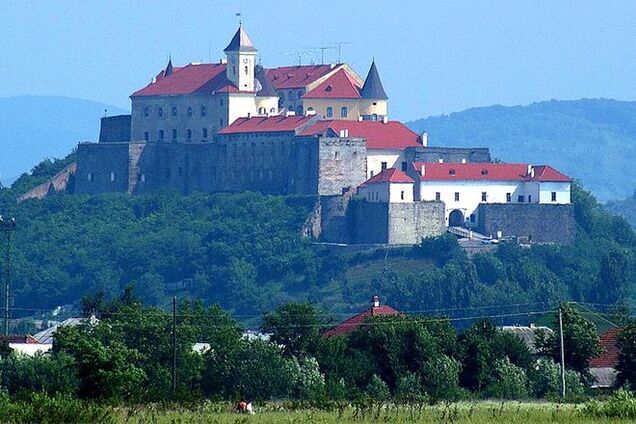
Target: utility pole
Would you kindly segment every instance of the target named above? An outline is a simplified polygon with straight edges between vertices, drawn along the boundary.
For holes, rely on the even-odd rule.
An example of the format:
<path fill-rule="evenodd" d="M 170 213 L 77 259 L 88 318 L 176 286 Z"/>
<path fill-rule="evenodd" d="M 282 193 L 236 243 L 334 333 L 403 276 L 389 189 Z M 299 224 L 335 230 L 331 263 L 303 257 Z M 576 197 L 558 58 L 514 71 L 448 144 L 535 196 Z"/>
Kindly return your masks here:
<path fill-rule="evenodd" d="M 11 266 L 11 248 L 12 234 L 16 228 L 16 223 L 15 219 L 5 220 L 0 215 L 0 231 L 3 235 L 6 243 L 5 250 L 4 273 L 4 309 L 3 313 L 4 323 L 4 334 L 5 336 L 9 335 L 10 311 L 11 304 L 10 297 Z"/>
<path fill-rule="evenodd" d="M 559 325 L 560 347 L 561 371 L 561 394 L 564 399 L 566 394 L 565 371 L 564 343 L 563 324 L 562 310 L 562 306 L 559 306 Z"/>
<path fill-rule="evenodd" d="M 176 393 L 177 373 L 177 360 L 176 356 L 177 352 L 176 345 L 176 321 L 177 303 L 176 296 L 173 296 L 173 305 L 172 328 L 172 354 L 173 358 L 172 371 L 172 391 Z"/>

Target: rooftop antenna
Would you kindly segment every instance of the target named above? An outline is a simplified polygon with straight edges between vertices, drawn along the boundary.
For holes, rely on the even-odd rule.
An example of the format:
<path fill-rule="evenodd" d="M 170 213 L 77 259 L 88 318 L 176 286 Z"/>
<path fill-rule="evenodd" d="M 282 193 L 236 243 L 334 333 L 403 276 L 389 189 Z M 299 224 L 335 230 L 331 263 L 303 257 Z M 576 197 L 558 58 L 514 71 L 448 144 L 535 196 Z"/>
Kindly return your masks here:
<path fill-rule="evenodd" d="M 336 50 L 336 48 L 334 47 L 327 46 L 321 45 L 323 46 L 315 47 L 310 47 L 306 49 L 313 50 L 320 50 L 321 52 L 321 64 L 324 64 L 324 58 L 325 50 Z"/>
<path fill-rule="evenodd" d="M 337 45 L 338 53 L 338 63 L 342 63 L 341 60 L 341 55 L 342 45 L 353 44 L 354 43 L 347 41 L 338 41 L 333 44 Z"/>
<path fill-rule="evenodd" d="M 302 66 L 302 56 L 311 55 L 315 54 L 314 53 L 310 51 L 304 50 L 298 50 L 300 51 L 288 52 L 282 53 L 288 55 L 297 56 L 298 60 L 298 66 Z"/>

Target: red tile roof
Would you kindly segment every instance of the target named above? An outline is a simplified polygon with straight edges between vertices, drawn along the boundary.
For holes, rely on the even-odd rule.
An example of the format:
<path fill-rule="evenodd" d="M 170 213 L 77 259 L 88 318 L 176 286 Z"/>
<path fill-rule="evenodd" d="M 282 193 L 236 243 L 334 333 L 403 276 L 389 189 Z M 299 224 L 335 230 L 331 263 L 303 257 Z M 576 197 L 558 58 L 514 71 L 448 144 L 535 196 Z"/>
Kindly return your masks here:
<path fill-rule="evenodd" d="M 360 89 L 359 85 L 345 70 L 341 68 L 312 90 L 307 93 L 303 96 L 303 99 L 331 99 L 335 98 L 342 99 L 357 99 L 361 98 Z"/>
<path fill-rule="evenodd" d="M 620 328 L 612 328 L 601 335 L 599 342 L 600 347 L 605 351 L 595 358 L 590 359 L 589 364 L 590 368 L 601 368 L 610 367 L 614 368 L 618 364 L 619 356 L 619 349 L 617 343 L 617 336 L 620 332 Z"/>
<path fill-rule="evenodd" d="M 141 96 L 190 94 L 194 93 L 209 94 L 216 92 L 239 92 L 238 88 L 226 77 L 226 64 L 190 64 L 181 68 L 174 67 L 172 74 L 164 77 L 164 70 L 157 76 L 156 81 L 137 91 L 130 96 L 132 97 Z"/>
<path fill-rule="evenodd" d="M 315 118 L 312 116 L 274 116 L 272 117 L 261 117 L 239 118 L 230 125 L 217 132 L 220 134 L 233 134 L 259 132 L 293 132 Z"/>
<path fill-rule="evenodd" d="M 337 120 L 318 121 L 315 125 L 314 125 L 302 131 L 299 135 L 325 135 L 331 130 L 338 134 L 343 130 L 348 130 L 349 137 L 359 137 L 367 139 L 367 147 L 370 149 L 401 150 L 410 147 L 422 147 L 421 139 L 417 134 L 401 123 L 397 121 L 391 121 L 384 123 L 381 121 L 359 121 Z"/>
<path fill-rule="evenodd" d="M 291 66 L 275 68 L 266 70 L 266 74 L 271 83 L 277 90 L 286 89 L 292 89 L 303 88 L 330 72 L 333 69 L 331 65 L 305 65 L 303 66 Z"/>
<path fill-rule="evenodd" d="M 478 163 L 423 163 L 419 162 L 412 164 L 420 175 L 420 179 L 425 181 L 472 180 L 509 181 L 527 181 L 560 182 L 571 182 L 570 178 L 560 173 L 547 165 L 535 166 L 534 178 L 528 174 L 528 164 L 522 164 Z M 424 167 L 424 175 L 422 175 L 422 167 Z"/>
<path fill-rule="evenodd" d="M 395 168 L 390 168 L 382 171 L 378 174 L 372 177 L 360 185 L 360 187 L 364 187 L 370 184 L 389 182 L 392 183 L 414 183 L 414 180 L 402 171 Z"/>
<path fill-rule="evenodd" d="M 323 335 L 325 337 L 331 337 L 346 334 L 352 332 L 362 325 L 362 324 L 367 318 L 372 316 L 397 315 L 401 313 L 387 305 L 381 305 L 376 307 L 372 307 L 358 314 L 353 316 L 334 327 L 326 331 Z"/>

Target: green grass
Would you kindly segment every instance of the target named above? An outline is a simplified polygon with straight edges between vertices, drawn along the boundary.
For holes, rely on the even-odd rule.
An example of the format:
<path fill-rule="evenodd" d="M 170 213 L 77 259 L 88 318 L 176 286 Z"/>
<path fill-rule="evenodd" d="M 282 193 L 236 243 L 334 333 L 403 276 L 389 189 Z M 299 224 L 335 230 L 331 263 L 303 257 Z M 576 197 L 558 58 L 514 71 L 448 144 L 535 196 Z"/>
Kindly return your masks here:
<path fill-rule="evenodd" d="M 251 416 L 238 414 L 232 411 L 231 405 L 210 404 L 202 405 L 198 408 L 182 409 L 168 409 L 145 407 L 138 409 L 120 409 L 116 411 L 117 422 L 126 423 L 243 423 L 377 423 L 381 422 L 402 423 L 583 423 L 625 423 L 634 421 L 590 417 L 583 414 L 583 405 L 547 403 L 530 403 L 485 401 L 483 402 L 465 402 L 427 406 L 422 409 L 404 407 L 384 406 L 363 412 L 350 406 L 345 407 L 341 412 L 328 412 L 310 409 L 286 410 L 282 404 L 271 404 L 261 408 L 257 405 L 255 415 Z"/>

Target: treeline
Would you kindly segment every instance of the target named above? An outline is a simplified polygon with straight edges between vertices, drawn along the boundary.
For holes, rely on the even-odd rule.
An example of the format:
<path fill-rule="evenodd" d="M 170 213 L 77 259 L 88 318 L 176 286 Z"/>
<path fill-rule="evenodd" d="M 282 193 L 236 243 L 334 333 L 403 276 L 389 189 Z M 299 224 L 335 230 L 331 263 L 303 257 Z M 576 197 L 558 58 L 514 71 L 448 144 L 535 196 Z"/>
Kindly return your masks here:
<path fill-rule="evenodd" d="M 495 253 L 468 258 L 451 236 L 428 240 L 413 248 L 382 250 L 372 253 L 346 254 L 313 244 L 301 236 L 301 227 L 314 206 L 315 198 L 267 196 L 256 193 L 180 195 L 169 191 L 150 195 L 105 194 L 97 196 L 55 195 L 42 200 L 31 200 L 16 205 L 15 197 L 61 168 L 71 159 L 44 163 L 17 181 L 13 188 L 0 189 L 0 214 L 17 219 L 13 250 L 12 285 L 15 302 L 13 317 L 37 315 L 60 305 L 69 305 L 75 311 L 85 293 L 103 292 L 106 297 L 116 296 L 124 287 L 133 286 L 135 295 L 147 304 L 168 307 L 172 296 L 201 300 L 206 305 L 217 304 L 249 325 L 258 325 L 262 313 L 289 301 L 308 301 L 333 314 L 352 314 L 368 303 L 372 294 L 380 294 L 382 301 L 402 311 L 443 310 L 456 318 L 464 308 L 474 308 L 472 313 L 523 312 L 529 309 L 513 305 L 532 304 L 531 308 L 552 307 L 562 300 L 632 306 L 636 275 L 636 236 L 624 219 L 610 214 L 588 193 L 575 184 L 572 191 L 577 223 L 577 240 L 569 246 L 538 246 L 528 249 L 502 244 Z"/>
<path fill-rule="evenodd" d="M 41 393 L 119 404 L 203 399 L 248 400 L 292 399 L 322 403 L 365 400 L 427 403 L 445 400 L 484 398 L 520 399 L 560 397 L 559 351 L 555 334 L 539 334 L 537 346 L 542 359 L 537 359 L 515 334 L 500 330 L 487 320 L 479 320 L 459 334 L 445 317 L 409 315 L 370 317 L 352 333 L 328 338 L 321 335 L 329 326 L 323 314 L 309 304 L 290 303 L 263 316 L 263 330 L 271 334 L 269 340 L 243 337 L 240 325 L 218 306 L 204 307 L 198 303 L 181 302 L 175 316 L 161 309 L 145 306 L 127 289 L 120 298 L 113 301 L 92 297 L 84 300 L 85 311 L 99 311 L 99 321 L 87 319 L 80 326 L 60 328 L 56 333 L 52 352 L 31 357 L 18 356 L 3 348 L 0 363 L 0 385 L 9 395 Z M 566 304 L 563 308 L 567 394 L 571 399 L 585 395 L 590 381 L 587 371 L 588 359 L 600 353 L 595 326 Z M 636 324 L 631 324 L 621 337 L 622 350 L 619 380 L 623 383 L 636 383 Z M 173 364 L 176 364 L 176 379 L 173 386 Z M 173 344 L 173 325 L 176 330 Z"/>

